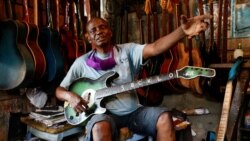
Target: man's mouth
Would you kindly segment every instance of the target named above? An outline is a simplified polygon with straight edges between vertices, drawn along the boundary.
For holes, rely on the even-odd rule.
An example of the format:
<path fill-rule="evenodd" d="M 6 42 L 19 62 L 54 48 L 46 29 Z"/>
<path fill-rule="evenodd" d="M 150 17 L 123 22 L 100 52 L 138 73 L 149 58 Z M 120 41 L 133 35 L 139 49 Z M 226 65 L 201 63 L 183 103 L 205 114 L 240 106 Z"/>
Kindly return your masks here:
<path fill-rule="evenodd" d="M 100 41 L 98 42 L 103 41 L 106 39 L 103 37 L 99 37 L 95 39 L 97 40 L 95 41 Z"/>

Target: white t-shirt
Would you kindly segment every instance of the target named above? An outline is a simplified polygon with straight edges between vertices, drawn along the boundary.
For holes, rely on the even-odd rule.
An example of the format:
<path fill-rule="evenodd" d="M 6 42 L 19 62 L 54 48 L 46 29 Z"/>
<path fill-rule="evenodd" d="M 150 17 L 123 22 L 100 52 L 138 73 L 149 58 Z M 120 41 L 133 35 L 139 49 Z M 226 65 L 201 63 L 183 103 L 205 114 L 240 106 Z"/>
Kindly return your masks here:
<path fill-rule="evenodd" d="M 134 81 L 136 75 L 140 69 L 142 65 L 143 61 L 142 53 L 145 45 L 142 45 L 134 43 L 128 43 L 124 44 L 119 44 L 114 48 L 114 58 L 117 65 L 111 69 L 107 70 L 95 70 L 94 68 L 90 67 L 86 64 L 86 60 L 87 60 L 92 51 L 91 51 L 80 57 L 76 59 L 76 60 L 72 65 L 67 74 L 61 83 L 60 86 L 68 89 L 71 84 L 76 80 L 83 77 L 89 78 L 95 81 L 95 80 L 99 78 L 108 72 L 113 71 L 117 72 L 119 75 L 119 77 L 113 80 L 112 85 L 120 85 L 125 83 Z M 127 94 L 116 94 L 105 98 L 105 108 L 110 112 L 117 115 L 125 115 L 130 113 L 134 111 L 141 106 L 140 104 L 135 90 L 130 91 L 126 91 Z M 102 87 L 95 89 L 100 89 L 104 87 Z"/>

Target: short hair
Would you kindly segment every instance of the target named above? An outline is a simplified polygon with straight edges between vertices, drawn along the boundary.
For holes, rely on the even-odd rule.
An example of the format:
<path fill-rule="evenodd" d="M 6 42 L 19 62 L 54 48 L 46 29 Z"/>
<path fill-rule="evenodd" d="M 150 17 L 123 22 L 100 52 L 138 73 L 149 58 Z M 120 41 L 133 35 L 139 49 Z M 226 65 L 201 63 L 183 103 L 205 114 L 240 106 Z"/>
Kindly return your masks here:
<path fill-rule="evenodd" d="M 100 17 L 95 17 L 91 19 L 86 23 L 86 29 L 87 29 L 89 25 L 92 21 L 99 20 L 103 21 L 110 29 L 110 26 L 108 22 L 109 21 L 107 21 L 104 19 Z"/>

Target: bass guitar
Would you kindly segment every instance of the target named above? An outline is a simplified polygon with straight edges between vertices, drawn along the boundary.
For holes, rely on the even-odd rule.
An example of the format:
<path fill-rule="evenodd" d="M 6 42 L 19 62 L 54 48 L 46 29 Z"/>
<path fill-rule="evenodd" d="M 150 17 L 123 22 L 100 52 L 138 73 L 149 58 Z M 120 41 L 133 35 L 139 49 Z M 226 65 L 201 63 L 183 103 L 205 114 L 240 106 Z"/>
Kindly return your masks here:
<path fill-rule="evenodd" d="M 101 102 L 103 98 L 117 94 L 127 91 L 136 89 L 142 87 L 147 86 L 166 81 L 171 80 L 176 78 L 191 79 L 200 76 L 212 78 L 217 74 L 214 69 L 198 67 L 186 66 L 182 68 L 166 74 L 162 74 L 139 80 L 130 83 L 126 83 L 122 85 L 108 87 L 110 82 L 117 77 L 117 73 L 113 72 L 109 72 L 105 74 L 99 78 L 95 80 L 83 77 L 75 81 L 70 85 L 69 90 L 75 93 L 84 98 L 88 103 L 89 110 L 79 114 L 75 112 L 68 102 L 65 102 L 64 105 L 65 111 L 64 109 L 65 116 L 68 122 L 73 125 L 83 124 L 88 118 L 95 114 L 101 114 L 107 111 L 105 108 L 101 107 Z"/>

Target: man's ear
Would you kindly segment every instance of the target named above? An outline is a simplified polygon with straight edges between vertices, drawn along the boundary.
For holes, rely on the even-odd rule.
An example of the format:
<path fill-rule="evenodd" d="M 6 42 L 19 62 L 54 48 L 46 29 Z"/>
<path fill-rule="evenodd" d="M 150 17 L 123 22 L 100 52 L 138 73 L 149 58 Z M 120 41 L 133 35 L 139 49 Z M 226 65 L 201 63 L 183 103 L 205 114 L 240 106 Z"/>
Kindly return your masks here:
<path fill-rule="evenodd" d="M 85 38 L 89 41 L 87 42 L 91 43 L 91 40 L 89 35 L 88 34 L 87 32 L 85 35 Z"/>
<path fill-rule="evenodd" d="M 113 33 L 111 29 L 109 31 L 110 33 L 110 37 L 114 36 L 113 35 Z"/>

